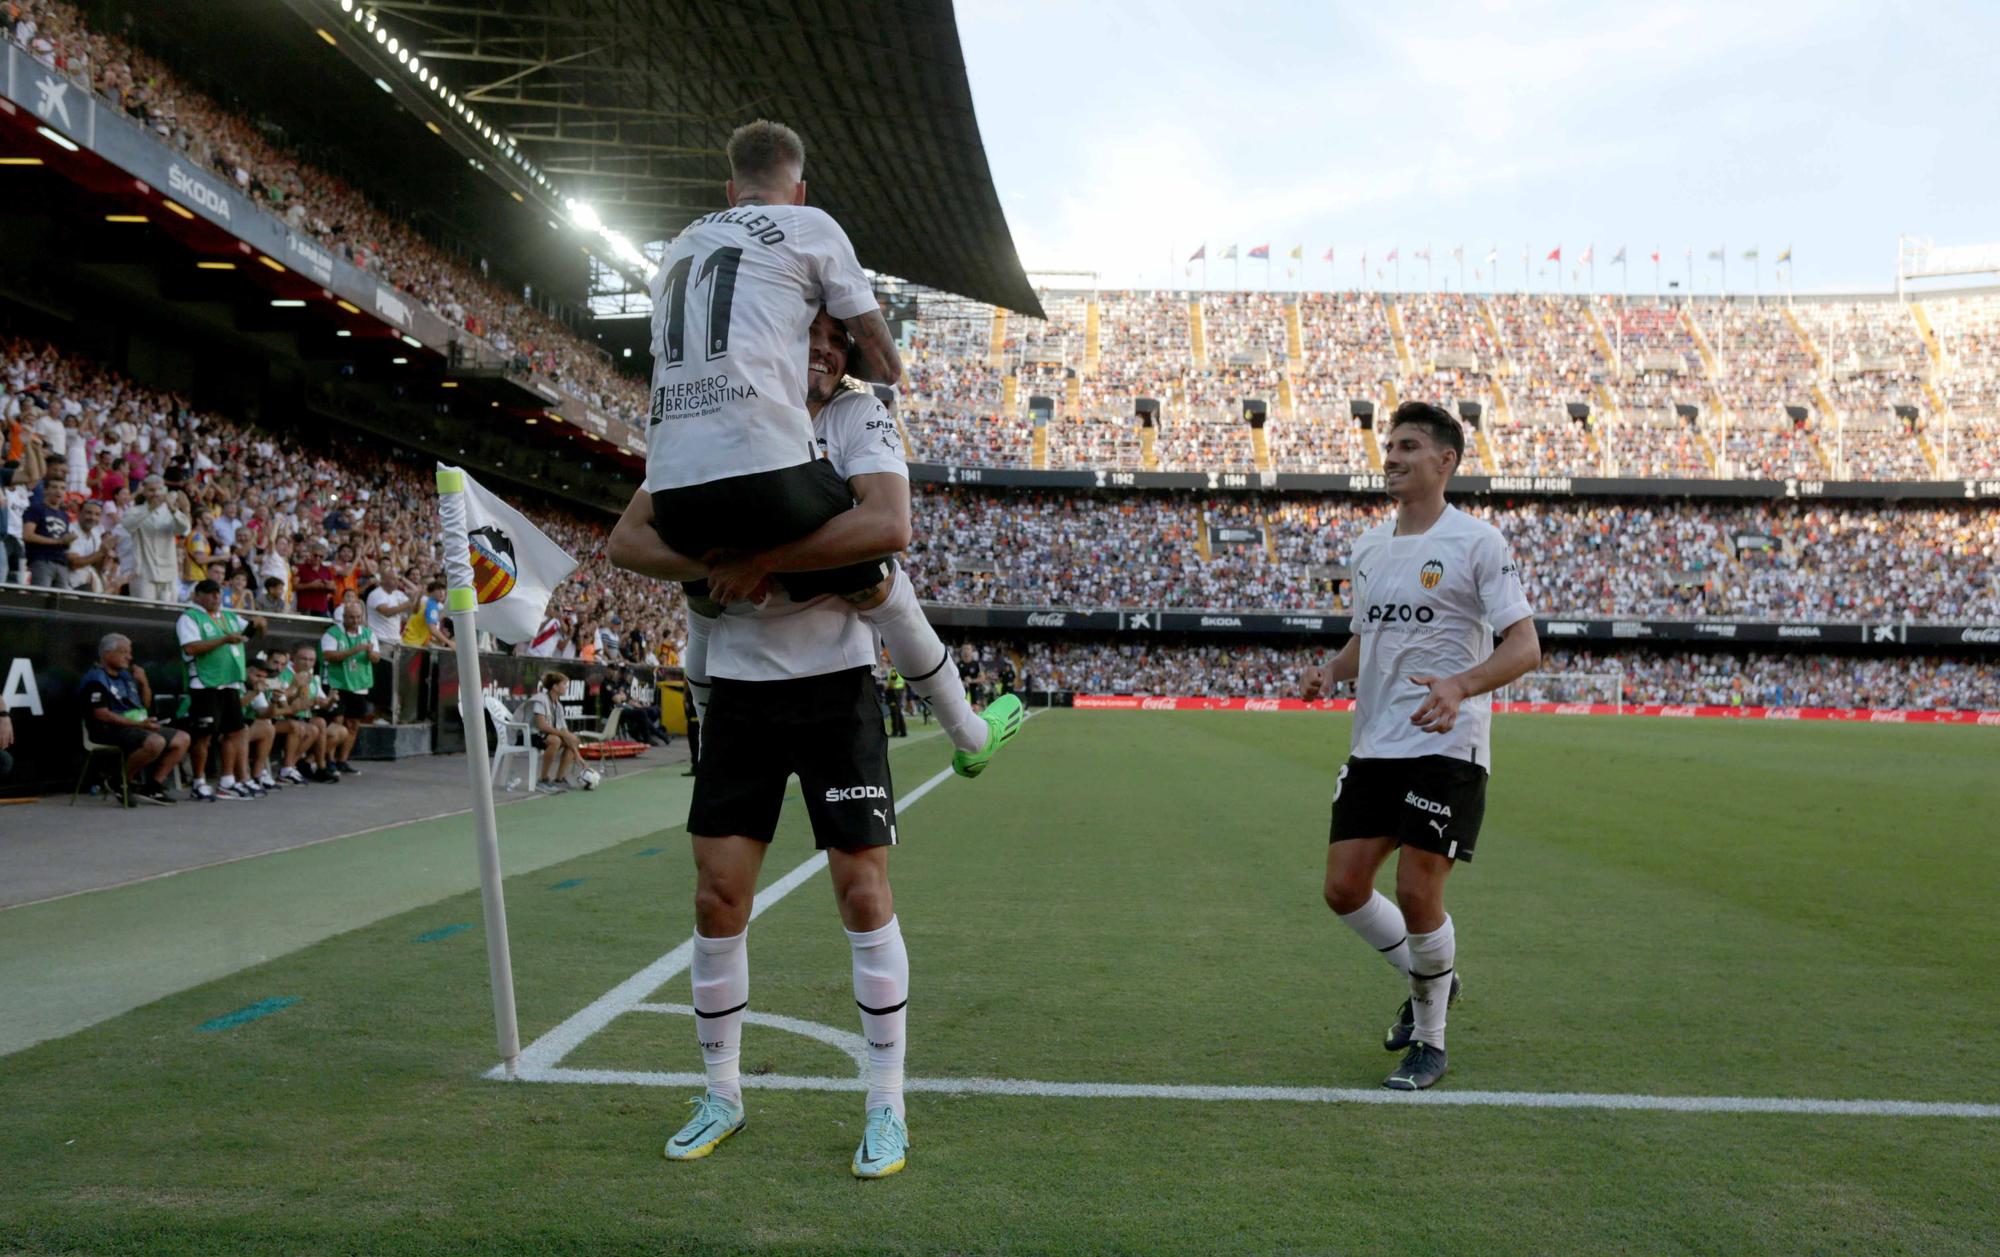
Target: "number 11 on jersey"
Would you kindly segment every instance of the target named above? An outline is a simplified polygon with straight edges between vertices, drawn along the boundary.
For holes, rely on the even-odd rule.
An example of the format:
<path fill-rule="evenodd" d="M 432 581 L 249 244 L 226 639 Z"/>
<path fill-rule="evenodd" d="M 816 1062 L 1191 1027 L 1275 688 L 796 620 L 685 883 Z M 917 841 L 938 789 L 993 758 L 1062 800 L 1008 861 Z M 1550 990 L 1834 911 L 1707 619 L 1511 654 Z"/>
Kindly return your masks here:
<path fill-rule="evenodd" d="M 743 250 L 739 247 L 724 247 L 716 250 L 703 260 L 691 286 L 688 279 L 695 259 L 686 257 L 675 263 L 667 273 L 662 300 L 667 310 L 662 361 L 666 368 L 681 366 L 685 358 L 686 306 L 690 287 L 698 288 L 705 283 L 709 284 L 706 314 L 706 359 L 712 361 L 727 355 L 731 317 L 737 273 Z"/>

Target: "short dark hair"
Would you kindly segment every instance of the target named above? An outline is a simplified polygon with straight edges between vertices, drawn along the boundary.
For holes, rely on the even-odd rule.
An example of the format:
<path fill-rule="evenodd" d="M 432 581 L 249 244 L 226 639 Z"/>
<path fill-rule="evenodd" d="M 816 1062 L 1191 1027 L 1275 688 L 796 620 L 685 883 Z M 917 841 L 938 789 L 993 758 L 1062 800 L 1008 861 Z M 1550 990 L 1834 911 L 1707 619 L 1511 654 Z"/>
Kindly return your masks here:
<path fill-rule="evenodd" d="M 735 129 L 726 144 L 732 179 L 738 182 L 755 182 L 767 177 L 782 167 L 796 167 L 803 173 L 806 150 L 798 133 L 784 124 L 767 119 L 758 119 Z"/>
<path fill-rule="evenodd" d="M 1448 411 L 1434 404 L 1417 401 L 1404 401 L 1391 415 L 1389 430 L 1407 424 L 1419 425 L 1440 445 L 1453 451 L 1458 456 L 1454 469 L 1464 463 L 1465 441 L 1462 426 Z"/>
<path fill-rule="evenodd" d="M 426 589 L 427 592 L 441 590 L 447 588 L 446 584 L 443 580 L 433 579 L 428 582 Z"/>
<path fill-rule="evenodd" d="M 192 592 L 196 595 L 203 595 L 220 594 L 221 586 L 218 582 L 212 579 L 204 579 L 196 583 Z"/>
<path fill-rule="evenodd" d="M 266 590 L 275 588 L 282 589 L 284 585 L 283 581 L 280 577 L 274 576 L 268 576 L 263 580 L 263 585 Z"/>

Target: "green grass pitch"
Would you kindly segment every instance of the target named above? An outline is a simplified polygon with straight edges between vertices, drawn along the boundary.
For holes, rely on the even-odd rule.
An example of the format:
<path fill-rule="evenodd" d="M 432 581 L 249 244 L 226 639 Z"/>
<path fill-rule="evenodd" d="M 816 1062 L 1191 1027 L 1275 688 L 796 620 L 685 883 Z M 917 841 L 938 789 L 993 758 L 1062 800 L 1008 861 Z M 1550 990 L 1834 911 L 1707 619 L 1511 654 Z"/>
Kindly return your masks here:
<path fill-rule="evenodd" d="M 269 1253 L 782 1252 L 1989 1253 L 2000 1250 L 2000 1119 L 913 1094 L 911 1169 L 878 1184 L 848 1177 L 861 1100 L 851 1092 L 749 1090 L 750 1126 L 706 1162 L 673 1166 L 658 1154 L 688 1091 L 484 1080 L 494 1061 L 482 938 L 471 894 L 356 931 L 0 1060 L 0 1252 Z M 1449 887 L 1467 992 L 1451 1019 L 1452 1071 L 1441 1089 L 2000 1103 L 2000 771 L 2000 730 L 1503 716 L 1479 857 Z M 1403 992 L 1391 973 L 1320 901 L 1329 790 L 1349 727 L 1327 715 L 1059 713 L 1035 720 L 979 781 L 949 780 L 906 812 L 891 869 L 913 966 L 910 1073 L 1073 1082 L 1375 1087 L 1393 1062 L 1378 1040 Z M 670 830 L 508 882 L 523 1037 L 536 1037 L 674 947 L 691 932 L 685 837 Z M 855 1030 L 847 951 L 823 873 L 751 927 L 752 1008 Z M 697 1071 L 688 1019 L 633 1012 L 584 1042 L 564 1064 L 620 1070 Z M 749 1026 L 745 1074 L 852 1075 L 841 1052 L 800 1036 Z M 773 881 L 811 854 L 802 811 L 794 802 L 765 872 Z M 905 792 L 943 764 L 935 741 L 896 754 Z M 233 1023 L 227 1014 L 268 999 L 269 1015 Z M 684 974 L 651 998 L 686 1003 Z"/>

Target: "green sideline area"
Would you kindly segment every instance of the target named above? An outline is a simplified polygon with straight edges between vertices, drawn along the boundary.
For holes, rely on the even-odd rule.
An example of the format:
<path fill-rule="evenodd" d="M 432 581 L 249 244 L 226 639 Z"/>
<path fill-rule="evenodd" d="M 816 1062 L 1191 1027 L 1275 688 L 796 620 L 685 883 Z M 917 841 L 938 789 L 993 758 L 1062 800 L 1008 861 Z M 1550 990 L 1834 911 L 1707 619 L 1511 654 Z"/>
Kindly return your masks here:
<path fill-rule="evenodd" d="M 0 912 L 0 1054 L 78 1029 L 158 998 L 478 885 L 471 814 L 460 813 Z M 503 869 L 525 873 L 658 830 L 664 819 L 684 819 L 691 784 L 676 767 L 611 779 L 597 792 L 505 806 L 498 813 Z M 455 780 L 438 805 L 466 807 L 466 788 Z M 216 823 L 251 823 L 256 818 L 234 811 L 216 813 Z"/>
<path fill-rule="evenodd" d="M 858 1093 L 755 1090 L 756 1074 L 853 1076 L 839 1050 L 757 1024 L 745 1032 L 750 1125 L 704 1163 L 666 1164 L 658 1147 L 680 1118 L 686 1089 L 490 1081 L 492 1032 L 476 894 L 431 901 L 0 1060 L 0 1250 L 103 1253 L 784 1252 L 1990 1253 L 2000 1249 L 2000 1118 L 1803 1115 L 912 1094 L 910 1170 L 874 1184 L 846 1173 L 860 1129 Z M 2000 1103 L 1992 1020 L 2000 998 L 1996 773 L 2000 730 L 1546 717 L 1503 717 L 1480 856 L 1452 879 L 1466 995 L 1451 1017 L 1451 1090 Z M 948 780 L 905 813 L 893 874 L 913 965 L 910 1073 L 929 1078 L 1374 1088 L 1393 1062 L 1378 1041 L 1402 993 L 1390 970 L 1334 920 L 1319 898 L 1328 797 L 1348 725 L 1326 715 L 1061 713 L 1036 719 L 979 781 Z M 686 938 L 691 874 L 681 833 L 664 830 L 515 874 L 507 887 L 524 1035 L 537 1037 Z M 821 874 L 751 927 L 752 1009 L 855 1031 L 847 948 Z M 633 1011 L 581 1044 L 565 1065 L 646 1072 L 699 1069 L 690 1020 Z M 775 881 L 811 853 L 803 816 L 792 806 L 765 875 Z M 896 757 L 905 791 L 936 769 L 935 748 Z M 651 998 L 686 1003 L 685 974 Z"/>

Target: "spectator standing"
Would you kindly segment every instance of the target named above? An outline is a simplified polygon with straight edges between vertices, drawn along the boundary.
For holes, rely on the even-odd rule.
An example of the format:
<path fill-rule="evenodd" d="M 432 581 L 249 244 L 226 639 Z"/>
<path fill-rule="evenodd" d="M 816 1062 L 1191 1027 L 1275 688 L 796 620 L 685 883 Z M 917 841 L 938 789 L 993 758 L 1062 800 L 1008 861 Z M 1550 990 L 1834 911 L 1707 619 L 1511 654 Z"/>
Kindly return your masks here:
<path fill-rule="evenodd" d="M 185 497 L 177 492 L 169 495 L 163 477 L 151 476 L 143 483 L 144 502 L 125 516 L 122 525 L 133 538 L 136 577 L 133 593 L 135 597 L 162 602 L 173 602 L 177 595 L 178 542 L 192 527 Z"/>
<path fill-rule="evenodd" d="M 31 586 L 65 589 L 70 587 L 67 545 L 72 526 L 70 517 L 63 505 L 67 473 L 65 460 L 52 456 L 47 461 L 47 471 L 40 487 L 40 497 L 23 512 L 23 534 Z"/>
<path fill-rule="evenodd" d="M 255 603 L 256 609 L 261 612 L 274 613 L 284 613 L 288 611 L 282 580 L 275 576 L 264 577 L 262 592 L 258 594 Z"/>
<path fill-rule="evenodd" d="M 326 560 L 327 542 L 322 538 L 313 540 L 308 554 L 298 566 L 294 575 L 297 609 L 302 614 L 330 617 L 333 611 L 337 579 L 335 570 Z"/>
<path fill-rule="evenodd" d="M 444 624 L 444 598 L 446 587 L 442 580 L 434 579 L 428 583 L 419 607 L 405 618 L 401 639 L 404 644 L 418 648 L 451 649 L 454 644 L 449 631 Z"/>
<path fill-rule="evenodd" d="M 92 498 L 79 505 L 77 519 L 71 530 L 65 558 L 69 566 L 68 583 L 72 590 L 101 594 L 108 592 L 110 579 L 114 574 L 115 551 L 108 542 L 103 525 L 103 504 Z"/>
<path fill-rule="evenodd" d="M 412 581 L 390 574 L 385 580 L 368 589 L 365 598 L 367 625 L 377 641 L 398 642 L 402 640 L 404 620 L 420 598 Z"/>

